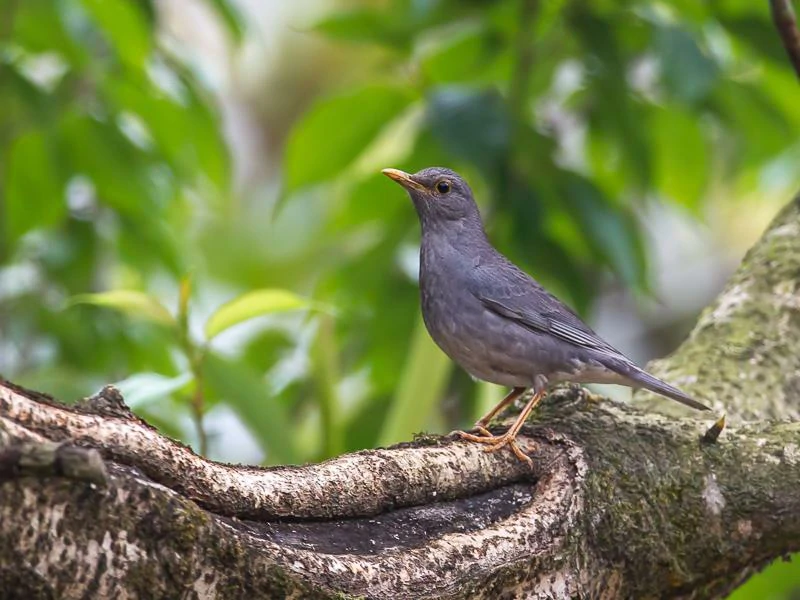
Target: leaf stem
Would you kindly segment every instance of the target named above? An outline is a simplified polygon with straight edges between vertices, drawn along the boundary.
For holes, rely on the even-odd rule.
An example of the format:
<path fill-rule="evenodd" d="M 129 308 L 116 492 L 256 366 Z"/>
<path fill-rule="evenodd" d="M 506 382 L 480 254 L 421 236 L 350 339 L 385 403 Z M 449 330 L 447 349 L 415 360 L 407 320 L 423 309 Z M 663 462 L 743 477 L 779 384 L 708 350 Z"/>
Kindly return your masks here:
<path fill-rule="evenodd" d="M 204 404 L 204 386 L 202 364 L 202 352 L 197 357 L 191 359 L 191 370 L 195 383 L 195 387 L 191 397 L 190 405 L 192 417 L 195 427 L 198 439 L 199 453 L 205 457 L 208 450 L 208 437 L 203 422 L 204 413 L 205 409 Z"/>
<path fill-rule="evenodd" d="M 339 416 L 340 403 L 336 387 L 339 369 L 335 339 L 333 318 L 329 315 L 323 313 L 319 319 L 319 326 L 316 347 L 314 355 L 314 368 L 319 400 L 324 456 L 329 457 L 338 456 L 343 450 L 343 442 Z"/>
<path fill-rule="evenodd" d="M 206 349 L 205 343 L 199 348 L 192 340 L 189 331 L 189 305 L 192 286 L 190 276 L 185 276 L 180 280 L 177 325 L 179 342 L 188 360 L 194 383 L 194 389 L 190 398 L 189 407 L 196 431 L 198 440 L 199 454 L 206 456 L 208 451 L 208 437 L 203 422 L 205 409 L 204 400 L 204 384 L 203 361 Z"/>

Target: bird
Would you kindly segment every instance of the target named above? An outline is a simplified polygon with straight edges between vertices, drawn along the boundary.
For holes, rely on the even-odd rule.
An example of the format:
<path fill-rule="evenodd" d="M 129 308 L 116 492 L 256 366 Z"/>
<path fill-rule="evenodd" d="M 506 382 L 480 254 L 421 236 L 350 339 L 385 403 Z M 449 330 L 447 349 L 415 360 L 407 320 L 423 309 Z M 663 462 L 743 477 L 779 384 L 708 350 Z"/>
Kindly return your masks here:
<path fill-rule="evenodd" d="M 525 421 L 553 384 L 562 382 L 585 383 L 608 383 L 646 389 L 698 410 L 711 410 L 682 391 L 648 373 L 600 337 L 573 311 L 496 249 L 487 237 L 479 210 L 469 184 L 454 171 L 443 167 L 430 167 L 413 174 L 392 168 L 382 169 L 383 173 L 406 190 L 416 210 L 421 227 L 419 278 L 421 311 L 424 323 L 431 337 L 442 350 L 474 378 L 511 388 L 508 394 L 474 425 L 479 435 L 461 431 L 456 432 L 464 439 L 486 445 L 485 451 L 495 451 L 507 446 L 519 459 L 532 465 L 532 459 L 519 448 L 516 438 Z M 501 435 L 494 435 L 486 428 L 495 416 L 530 389 L 532 394 L 511 426 Z"/>

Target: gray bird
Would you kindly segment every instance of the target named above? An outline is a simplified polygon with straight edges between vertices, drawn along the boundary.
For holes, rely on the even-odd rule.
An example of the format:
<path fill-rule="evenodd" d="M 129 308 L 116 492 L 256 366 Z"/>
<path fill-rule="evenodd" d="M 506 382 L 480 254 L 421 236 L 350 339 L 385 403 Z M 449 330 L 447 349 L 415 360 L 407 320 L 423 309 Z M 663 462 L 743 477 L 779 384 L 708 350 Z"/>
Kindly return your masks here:
<path fill-rule="evenodd" d="M 530 458 L 519 449 L 515 439 L 526 418 L 545 394 L 548 385 L 558 382 L 609 383 L 647 389 L 696 409 L 711 410 L 680 390 L 647 373 L 602 339 L 572 311 L 494 248 L 488 240 L 470 187 L 458 174 L 449 169 L 432 167 L 412 175 L 396 169 L 383 169 L 383 173 L 406 189 L 415 207 L 421 224 L 420 281 L 422 316 L 431 337 L 446 354 L 475 378 L 513 388 L 508 395 L 475 424 L 481 435 L 458 432 L 463 438 L 488 445 L 487 451 L 494 451 L 508 445 L 518 458 L 530 463 Z M 502 435 L 494 436 L 485 428 L 493 417 L 529 389 L 533 388 L 533 395 L 508 431 Z"/>

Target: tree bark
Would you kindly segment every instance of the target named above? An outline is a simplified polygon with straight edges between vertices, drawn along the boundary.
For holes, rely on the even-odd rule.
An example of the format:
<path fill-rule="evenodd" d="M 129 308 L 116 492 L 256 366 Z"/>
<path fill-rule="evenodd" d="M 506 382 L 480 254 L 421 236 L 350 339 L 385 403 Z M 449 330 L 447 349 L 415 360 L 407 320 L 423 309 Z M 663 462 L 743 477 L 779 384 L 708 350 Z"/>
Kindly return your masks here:
<path fill-rule="evenodd" d="M 800 195 L 776 219 L 679 350 L 653 366 L 656 372 L 727 414 L 730 425 L 722 433 L 703 415 L 639 395 L 631 406 L 600 399 L 575 386 L 559 389 L 546 400 L 519 440 L 535 460 L 532 470 L 507 452 L 484 453 L 479 446 L 452 437 L 426 436 L 391 448 L 357 452 L 314 465 L 265 469 L 213 463 L 166 437 L 130 413 L 114 387 L 72 407 L 7 382 L 0 382 L 0 588 L 3 597 L 38 598 L 512 598 L 720 598 L 773 559 L 800 548 Z"/>

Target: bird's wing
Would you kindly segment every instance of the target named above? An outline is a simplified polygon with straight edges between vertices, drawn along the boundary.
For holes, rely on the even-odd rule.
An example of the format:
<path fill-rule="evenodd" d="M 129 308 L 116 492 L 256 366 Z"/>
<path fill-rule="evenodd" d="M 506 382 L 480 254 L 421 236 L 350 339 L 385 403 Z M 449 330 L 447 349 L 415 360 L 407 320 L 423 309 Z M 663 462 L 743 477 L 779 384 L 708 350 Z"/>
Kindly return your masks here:
<path fill-rule="evenodd" d="M 625 356 L 602 339 L 577 316 L 573 311 L 544 289 L 529 276 L 508 262 L 503 269 L 484 270 L 477 278 L 482 282 L 473 292 L 487 309 L 502 317 L 513 321 L 531 331 L 548 334 L 572 345 L 597 351 L 628 362 Z M 503 273 L 502 281 L 498 279 L 498 273 Z"/>
<path fill-rule="evenodd" d="M 542 333 L 570 345 L 591 351 L 592 356 L 606 367 L 629 380 L 628 385 L 645 388 L 670 398 L 690 407 L 701 410 L 711 409 L 680 390 L 655 377 L 638 367 L 620 352 L 604 341 L 571 310 L 548 292 L 534 280 L 501 255 L 492 253 L 485 262 L 477 264 L 468 280 L 471 293 L 491 312 L 535 333 Z"/>
<path fill-rule="evenodd" d="M 526 329 L 540 333 L 545 333 L 573 345 L 598 351 L 616 356 L 622 356 L 620 352 L 604 341 L 585 325 L 566 322 L 561 314 L 557 313 L 540 312 L 536 309 L 530 310 L 522 308 L 515 308 L 508 305 L 508 299 L 501 301 L 483 295 L 480 299 L 483 305 L 489 310 L 500 316 L 514 321 Z"/>

